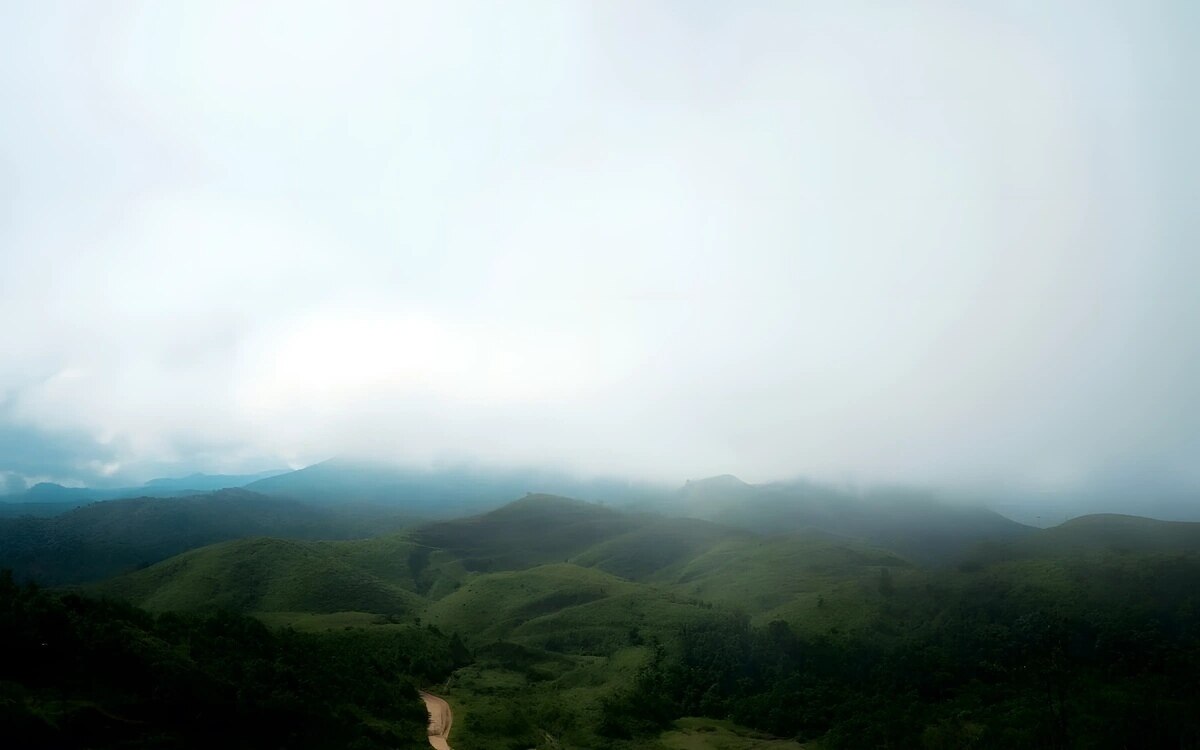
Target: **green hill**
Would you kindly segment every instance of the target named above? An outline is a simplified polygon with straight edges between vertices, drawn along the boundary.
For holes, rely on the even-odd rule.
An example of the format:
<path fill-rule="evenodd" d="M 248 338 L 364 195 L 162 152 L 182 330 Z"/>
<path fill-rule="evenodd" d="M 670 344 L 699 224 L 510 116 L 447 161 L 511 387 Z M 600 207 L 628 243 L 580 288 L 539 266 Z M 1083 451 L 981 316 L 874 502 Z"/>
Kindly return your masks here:
<path fill-rule="evenodd" d="M 427 525 L 416 530 L 412 537 L 420 544 L 444 550 L 462 559 L 468 570 L 481 571 L 517 569 L 548 562 L 563 561 L 605 540 L 634 529 L 639 521 L 637 516 L 582 501 L 547 495 L 529 495 L 498 509 L 478 516 Z"/>
<path fill-rule="evenodd" d="M 344 611 L 360 611 L 399 615 L 417 614 L 426 606 L 423 598 L 395 582 L 386 581 L 347 560 L 344 546 L 337 543 L 256 538 L 226 542 L 191 551 L 139 571 L 88 587 L 92 591 L 126 600 L 151 611 L 193 611 L 216 607 L 239 612 L 279 611 L 326 613 Z"/>
<path fill-rule="evenodd" d="M 425 613 L 428 620 L 448 632 L 468 633 L 473 640 L 480 642 L 505 638 L 528 621 L 574 607 L 633 590 L 636 586 L 600 571 L 559 563 L 522 570 L 486 574 L 473 577 L 452 593 L 433 603 Z"/>
<path fill-rule="evenodd" d="M 683 566 L 718 543 L 729 540 L 755 538 L 751 533 L 696 519 L 644 516 L 634 529 L 594 545 L 570 560 L 579 565 L 598 568 L 617 576 L 638 581 L 660 578 Z"/>
<path fill-rule="evenodd" d="M 454 593 L 469 577 L 483 571 L 528 568 L 545 562 L 560 561 L 600 540 L 630 529 L 637 517 L 588 503 L 550 496 L 530 496 L 495 511 L 468 519 L 433 524 L 408 532 L 355 541 L 289 541 L 275 538 L 238 540 L 197 549 L 141 570 L 96 584 L 94 590 L 125 598 L 151 610 L 194 609 L 216 604 L 240 611 L 356 611 L 389 614 L 418 614 L 427 602 Z M 585 577 L 605 574 L 574 567 Z"/>
<path fill-rule="evenodd" d="M 565 498 L 533 494 L 488 513 L 364 540 L 308 541 L 259 538 L 231 541 L 193 550 L 147 568 L 94 585 L 93 590 L 123 598 L 153 611 L 196 610 L 217 605 L 242 612 L 370 613 L 423 619 L 481 644 L 498 638 L 573 653 L 606 653 L 640 638 L 687 621 L 698 611 L 714 606 L 746 613 L 757 624 L 783 619 L 803 633 L 866 628 L 894 603 L 892 591 L 926 581 L 929 575 L 904 556 L 863 542 L 816 531 L 762 536 L 704 521 L 634 514 Z M 1087 570 L 1068 562 L 1082 550 L 1105 554 L 1138 553 L 1125 568 L 1106 563 L 1114 590 L 1126 591 L 1136 571 L 1154 568 L 1144 555 L 1197 550 L 1200 524 L 1170 523 L 1127 517 L 1092 517 L 1077 520 L 997 548 L 1006 554 L 974 562 L 993 579 L 1047 601 L 1068 591 L 1091 590 Z"/>
<path fill-rule="evenodd" d="M 782 618 L 803 629 L 824 630 L 832 626 L 844 627 L 861 624 L 879 605 L 881 572 L 887 568 L 889 575 L 913 568 L 910 562 L 890 552 L 833 536 L 810 532 L 783 536 L 728 540 L 713 546 L 661 581 L 682 594 L 745 612 L 761 623 Z"/>
<path fill-rule="evenodd" d="M 431 524 L 401 533 L 354 541 L 324 542 L 247 539 L 202 548 L 95 586 L 94 590 L 122 597 L 154 611 L 196 609 L 217 605 L 243 612 L 355 612 L 418 616 L 477 640 L 530 637 L 542 646 L 564 628 L 590 632 L 575 642 L 595 651 L 626 643 L 631 626 L 655 630 L 688 619 L 671 611 L 715 604 L 744 611 L 763 621 L 778 617 L 808 622 L 822 628 L 854 624 L 872 611 L 881 569 L 909 569 L 910 563 L 894 554 L 850 540 L 817 533 L 765 537 L 703 521 L 635 514 L 561 497 L 532 495 L 480 516 Z"/>
<path fill-rule="evenodd" d="M 1059 555 L 1067 553 L 1096 552 L 1155 552 L 1200 551 L 1200 522 L 1164 521 L 1134 516 L 1113 514 L 1099 514 L 1075 518 L 1055 527 L 1048 528 L 1011 545 L 1017 553 Z"/>
<path fill-rule="evenodd" d="M 402 527 L 407 520 L 394 512 L 354 508 L 320 509 L 283 499 L 266 497 L 239 488 L 172 499 L 143 498 L 97 502 L 51 518 L 28 517 L 0 519 L 0 568 L 10 568 L 19 580 L 29 578 L 50 585 L 91 581 L 139 568 L 191 549 L 230 539 L 259 536 L 307 539 L 330 539 L 362 537 Z"/>
<path fill-rule="evenodd" d="M 1181 737 L 1189 692 L 1172 699 L 1195 654 L 1196 526 L 1125 517 L 1088 518 L 990 545 L 1006 554 L 957 566 L 929 566 L 872 543 L 813 529 L 764 535 L 703 520 L 639 514 L 555 496 L 531 495 L 490 512 L 366 539 L 331 541 L 240 539 L 207 546 L 90 587 L 158 612 L 232 609 L 312 634 L 429 632 L 476 656 L 441 688 L 455 707 L 456 747 L 649 748 L 678 716 L 724 717 L 778 736 L 817 739 L 830 747 L 881 746 L 969 746 L 974 736 L 989 738 L 980 746 L 1028 746 L 1056 731 L 1044 712 L 1045 680 L 1065 653 L 1084 696 L 1068 709 L 1059 697 L 1053 711 L 1073 710 L 1081 737 L 1103 738 L 1095 723 L 1143 693 L 1169 708 L 1163 737 Z M 750 496 L 759 491 L 726 477 L 715 487 L 717 508 L 730 491 Z M 823 523 L 848 523 L 868 505 L 829 512 Z M 1135 737 L 1142 708 L 1131 708 L 1122 722 L 1124 738 Z M 952 530 L 960 515 L 927 510 Z M 920 505 L 892 497 L 896 507 Z"/>
<path fill-rule="evenodd" d="M 856 493 L 813 482 L 797 481 L 755 485 L 747 484 L 734 477 L 726 475 L 687 483 L 670 501 L 659 506 L 664 513 L 697 517 L 767 535 L 792 533 L 812 529 L 861 540 L 919 561 L 933 563 L 950 561 L 982 541 L 1008 541 L 1032 533 L 1032 528 L 1019 524 L 983 507 L 948 503 L 926 493 L 899 488 L 880 488 Z"/>
<path fill-rule="evenodd" d="M 1057 526 L 1039 530 L 1022 538 L 1005 542 L 990 542 L 978 544 L 962 555 L 961 565 L 968 568 L 977 568 L 1005 561 L 1030 560 L 1061 560 L 1072 557 L 1101 557 L 1116 554 L 1138 555 L 1151 554 L 1200 553 L 1200 522 L 1164 521 L 1142 517 L 1114 514 L 1098 514 L 1078 517 Z"/>

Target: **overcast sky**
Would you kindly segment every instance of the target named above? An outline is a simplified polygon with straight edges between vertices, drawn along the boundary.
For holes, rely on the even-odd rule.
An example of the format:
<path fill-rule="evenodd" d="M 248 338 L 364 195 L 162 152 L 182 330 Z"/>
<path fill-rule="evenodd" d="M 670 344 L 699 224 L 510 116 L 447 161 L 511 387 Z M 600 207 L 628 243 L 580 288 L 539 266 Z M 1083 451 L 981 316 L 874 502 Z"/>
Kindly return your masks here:
<path fill-rule="evenodd" d="M 0 5 L 0 482 L 129 483 L 164 474 L 257 470 L 367 452 L 413 463 L 444 460 L 559 464 L 582 471 L 680 479 L 730 471 L 753 481 L 800 475 L 962 484 L 1002 481 L 1053 489 L 1139 472 L 1200 484 L 1200 43 L 1198 2 L 600 2 L 9 2 Z"/>

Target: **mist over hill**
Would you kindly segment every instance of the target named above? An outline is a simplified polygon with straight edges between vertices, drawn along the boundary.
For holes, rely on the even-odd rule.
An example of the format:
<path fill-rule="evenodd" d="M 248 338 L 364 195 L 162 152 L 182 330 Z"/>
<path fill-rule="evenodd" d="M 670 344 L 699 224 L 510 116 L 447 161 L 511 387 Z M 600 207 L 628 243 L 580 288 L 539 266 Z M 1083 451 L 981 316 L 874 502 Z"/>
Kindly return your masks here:
<path fill-rule="evenodd" d="M 0 494 L 0 517 L 23 515 L 47 516 L 65 512 L 84 503 L 114 499 L 144 497 L 178 497 L 229 488 L 241 487 L 259 480 L 286 473 L 288 470 L 271 470 L 250 474 L 235 475 L 194 473 L 187 476 L 155 478 L 135 487 L 68 487 L 52 482 L 40 482 L 14 493 Z"/>
<path fill-rule="evenodd" d="M 664 511 L 703 518 L 765 534 L 779 534 L 811 529 L 864 540 L 924 561 L 951 559 L 979 541 L 1018 538 L 1032 530 L 976 504 L 950 502 L 928 492 L 903 488 L 885 488 L 851 491 L 808 481 L 779 482 L 752 486 L 728 474 L 704 480 L 689 481 L 674 497 L 660 506 Z"/>
<path fill-rule="evenodd" d="M 247 489 L 264 494 L 320 503 L 365 503 L 399 506 L 410 512 L 429 518 L 451 517 L 497 506 L 528 493 L 547 493 L 565 495 L 587 500 L 624 504 L 649 501 L 668 492 L 667 487 L 646 482 L 611 478 L 583 479 L 565 472 L 533 468 L 505 468 L 459 465 L 424 468 L 412 468 L 384 462 L 346 459 L 333 459 L 298 470 L 249 483 Z"/>
<path fill-rule="evenodd" d="M 50 516 L 93 501 L 141 497 L 178 497 L 238 486 L 268 496 L 289 498 L 316 505 L 373 505 L 393 507 L 416 518 L 451 518 L 493 508 L 527 493 L 544 493 L 717 521 L 752 530 L 796 531 L 810 526 L 873 541 L 891 540 L 918 555 L 952 554 L 959 551 L 939 527 L 948 519 L 976 528 L 980 539 L 1023 534 L 1022 526 L 1048 527 L 1083 514 L 1119 513 L 1182 521 L 1200 519 L 1200 496 L 1170 481 L 1137 485 L 1097 486 L 1088 492 L 1027 494 L 1016 491 L 945 490 L 893 484 L 847 485 L 802 478 L 750 484 L 728 474 L 674 483 L 613 476 L 589 477 L 551 468 L 497 466 L 467 463 L 415 466 L 377 460 L 336 458 L 295 470 L 276 470 L 237 475 L 201 474 L 153 479 L 133 488 L 67 487 L 45 481 L 14 494 L 0 495 L 0 518 L 23 515 Z"/>

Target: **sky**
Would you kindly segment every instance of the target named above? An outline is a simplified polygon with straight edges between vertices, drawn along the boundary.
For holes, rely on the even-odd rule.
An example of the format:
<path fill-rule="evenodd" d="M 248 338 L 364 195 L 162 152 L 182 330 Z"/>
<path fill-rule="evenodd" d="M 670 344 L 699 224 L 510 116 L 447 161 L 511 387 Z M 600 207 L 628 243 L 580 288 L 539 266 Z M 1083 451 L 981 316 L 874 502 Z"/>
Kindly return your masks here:
<path fill-rule="evenodd" d="M 996 483 L 1051 491 L 1140 478 L 1200 488 L 1200 80 L 1200 5 L 1193 2 L 546 2 L 9 2 L 0 3 L 0 492 L 40 481 L 116 486 L 177 473 L 254 471 L 355 454 L 417 464 L 446 461 L 557 465 L 581 472 L 676 480 L 729 472 L 755 482 L 798 475 L 967 487 Z"/>

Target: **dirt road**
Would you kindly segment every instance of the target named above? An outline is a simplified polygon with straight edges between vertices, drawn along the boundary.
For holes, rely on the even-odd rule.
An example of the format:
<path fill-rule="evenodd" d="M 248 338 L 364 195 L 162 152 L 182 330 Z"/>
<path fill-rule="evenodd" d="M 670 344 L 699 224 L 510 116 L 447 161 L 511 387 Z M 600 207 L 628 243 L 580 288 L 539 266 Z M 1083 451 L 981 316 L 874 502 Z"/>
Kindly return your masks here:
<path fill-rule="evenodd" d="M 425 703 L 429 715 L 428 738 L 431 746 L 437 750 L 451 750 L 448 740 L 452 724 L 452 712 L 447 702 L 443 699 L 427 692 L 420 691 L 421 696 Z"/>

